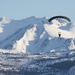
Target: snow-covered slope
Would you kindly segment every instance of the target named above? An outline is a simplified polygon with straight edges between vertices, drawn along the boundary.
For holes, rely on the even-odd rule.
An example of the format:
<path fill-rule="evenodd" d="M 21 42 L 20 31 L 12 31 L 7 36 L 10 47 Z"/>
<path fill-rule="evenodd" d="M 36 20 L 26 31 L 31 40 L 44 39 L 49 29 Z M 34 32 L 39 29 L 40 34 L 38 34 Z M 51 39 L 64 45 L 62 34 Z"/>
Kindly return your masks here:
<path fill-rule="evenodd" d="M 34 16 L 21 20 L 14 20 L 7 18 L 3 16 L 4 17 L 0 18 L 0 61 L 0 74 L 3 75 L 37 75 L 75 75 L 75 24 L 73 23 L 68 23 L 65 21 L 58 19 L 60 20 L 54 20 L 50 23 L 49 23 L 47 18 L 46 17 L 42 18 L 38 18 L 32 17 Z M 61 35 L 60 39 L 59 37 L 59 32 Z"/>
<path fill-rule="evenodd" d="M 49 23 L 47 18 L 46 17 L 42 18 L 36 18 L 33 16 L 22 20 L 15 20 L 9 19 L 5 17 L 0 18 L 0 49 L 3 50 L 1 49 L 8 50 L 12 50 L 20 52 L 31 53 L 48 53 L 52 55 L 52 54 L 55 55 L 60 55 L 58 56 L 66 54 L 68 54 L 66 53 L 70 54 L 74 53 L 75 47 L 75 24 L 71 23 L 62 22 L 62 23 L 57 20 L 53 20 L 52 23 Z M 58 34 L 61 33 L 61 38 L 59 38 Z"/>

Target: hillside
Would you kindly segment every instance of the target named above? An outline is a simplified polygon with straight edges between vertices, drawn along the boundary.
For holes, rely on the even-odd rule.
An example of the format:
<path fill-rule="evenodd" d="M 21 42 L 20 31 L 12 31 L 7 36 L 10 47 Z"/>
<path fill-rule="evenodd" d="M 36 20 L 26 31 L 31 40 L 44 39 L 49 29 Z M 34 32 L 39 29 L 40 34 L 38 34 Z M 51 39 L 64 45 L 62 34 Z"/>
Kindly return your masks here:
<path fill-rule="evenodd" d="M 55 53 L 52 55 L 56 54 L 54 55 L 58 54 L 59 51 L 61 56 L 62 52 L 63 51 L 71 52 L 69 51 L 72 50 L 74 51 L 75 47 L 74 40 L 75 42 L 75 24 L 71 23 L 64 22 L 62 19 L 61 23 L 59 20 L 54 20 L 50 23 L 49 23 L 47 18 L 46 17 L 42 18 L 36 18 L 33 16 L 25 19 L 19 20 L 15 20 L 9 19 L 5 17 L 2 17 L 0 20 L 0 49 L 13 51 L 13 50 L 18 52 L 31 53 L 50 53 L 48 54 L 52 53 L 50 54 Z M 61 38 L 59 38 L 59 35 L 57 34 L 61 33 Z"/>
<path fill-rule="evenodd" d="M 70 22 L 67 22 L 61 19 L 58 20 L 56 19 L 51 22 L 48 22 L 48 19 L 46 17 L 42 18 L 37 18 L 33 16 L 25 19 L 19 20 L 15 20 L 7 18 L 3 16 L 3 17 L 0 18 L 0 61 L 0 74 L 3 75 L 37 75 L 74 75 L 75 71 L 75 32 L 75 24 Z M 61 34 L 60 38 L 59 35 L 59 34 Z"/>

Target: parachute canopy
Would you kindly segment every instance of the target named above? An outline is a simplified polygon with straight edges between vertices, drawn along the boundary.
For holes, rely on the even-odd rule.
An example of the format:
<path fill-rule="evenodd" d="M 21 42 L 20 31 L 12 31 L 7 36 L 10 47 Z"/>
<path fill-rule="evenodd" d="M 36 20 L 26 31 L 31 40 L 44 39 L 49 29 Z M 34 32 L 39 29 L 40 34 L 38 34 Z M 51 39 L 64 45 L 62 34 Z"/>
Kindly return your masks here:
<path fill-rule="evenodd" d="M 65 19 L 69 22 L 71 22 L 71 19 L 65 16 L 53 16 L 55 17 L 51 17 L 48 21 L 50 22 L 55 19 L 60 18 Z"/>

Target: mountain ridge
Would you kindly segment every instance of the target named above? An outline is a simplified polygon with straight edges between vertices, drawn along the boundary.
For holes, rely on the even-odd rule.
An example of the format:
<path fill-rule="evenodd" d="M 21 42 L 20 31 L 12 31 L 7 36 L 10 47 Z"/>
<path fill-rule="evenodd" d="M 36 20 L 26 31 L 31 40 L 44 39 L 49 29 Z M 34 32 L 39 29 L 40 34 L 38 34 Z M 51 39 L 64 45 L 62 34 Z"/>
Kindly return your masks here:
<path fill-rule="evenodd" d="M 54 54 L 57 55 L 59 51 L 59 55 L 61 55 L 65 48 L 66 51 L 65 52 L 67 52 L 67 49 L 65 46 L 68 46 L 69 43 L 68 52 L 69 52 L 70 49 L 74 50 L 75 48 L 75 36 L 74 32 L 75 26 L 73 23 L 63 23 L 63 20 L 61 23 L 60 21 L 55 19 L 55 20 L 52 21 L 52 23 L 49 23 L 47 18 L 46 17 L 42 18 L 37 18 L 33 16 L 25 19 L 19 20 L 13 20 L 7 21 L 9 22 L 5 24 L 7 25 L 3 24 L 0 24 L 0 28 L 2 28 L 2 32 L 0 32 L 0 49 L 9 50 L 17 50 L 18 52 L 31 53 L 47 53 L 52 54 L 52 51 L 54 51 Z M 61 33 L 61 37 L 59 39 L 59 34 L 58 36 L 59 31 Z M 61 50 L 60 46 L 64 46 L 62 49 L 62 50 L 61 52 Z M 68 42 L 67 44 L 65 44 L 67 40 L 68 40 Z M 73 39 L 72 43 L 71 44 L 71 39 Z M 64 40 L 64 44 L 63 42 Z M 5 17 L 4 18 L 5 20 Z M 3 25 L 5 26 L 2 26 Z M 69 41 L 70 40 L 70 43 Z M 74 48 L 71 48 L 72 47 Z"/>

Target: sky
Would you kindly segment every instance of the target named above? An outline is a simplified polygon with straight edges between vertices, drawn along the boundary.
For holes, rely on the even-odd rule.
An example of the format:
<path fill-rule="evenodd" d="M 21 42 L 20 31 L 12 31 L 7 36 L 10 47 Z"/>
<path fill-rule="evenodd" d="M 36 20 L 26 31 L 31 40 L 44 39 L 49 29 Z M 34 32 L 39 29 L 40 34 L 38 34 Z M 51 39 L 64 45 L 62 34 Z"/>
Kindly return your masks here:
<path fill-rule="evenodd" d="M 8 18 L 15 19 L 24 19 L 28 17 L 34 16 L 39 18 L 43 17 L 47 17 L 50 18 L 54 16 L 60 15 L 69 17 L 74 23 L 75 21 L 75 0 L 0 0 L 0 17 L 4 16 Z"/>

